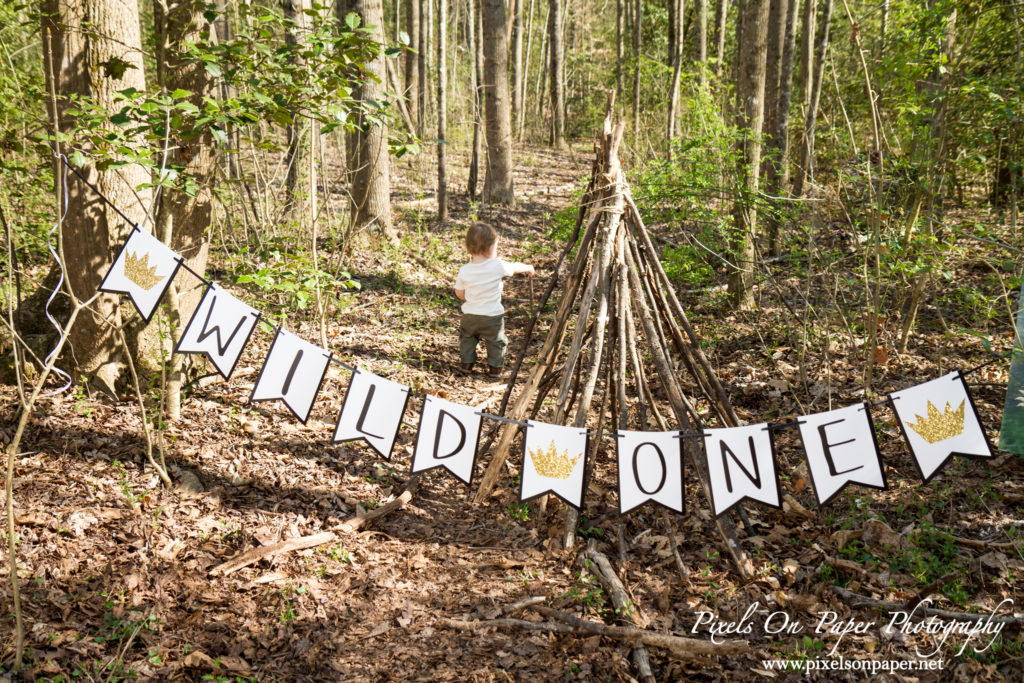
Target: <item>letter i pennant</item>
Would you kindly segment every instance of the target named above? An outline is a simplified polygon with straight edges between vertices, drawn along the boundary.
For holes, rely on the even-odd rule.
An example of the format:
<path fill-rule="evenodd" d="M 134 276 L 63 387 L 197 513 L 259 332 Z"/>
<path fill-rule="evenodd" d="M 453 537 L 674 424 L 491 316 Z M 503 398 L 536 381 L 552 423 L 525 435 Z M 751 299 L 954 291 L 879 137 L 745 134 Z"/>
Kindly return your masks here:
<path fill-rule="evenodd" d="M 312 406 L 320 389 L 332 355 L 320 347 L 310 343 L 291 333 L 279 328 L 273 342 L 250 398 L 251 402 L 282 400 L 292 413 L 304 424 L 308 421 Z"/>
<path fill-rule="evenodd" d="M 357 369 L 353 374 L 342 408 L 333 438 L 335 443 L 362 439 L 385 459 L 390 459 L 393 448 L 409 396 L 409 387 L 377 376 L 372 373 Z"/>
<path fill-rule="evenodd" d="M 417 434 L 411 471 L 415 473 L 443 467 L 468 486 L 471 482 L 481 425 L 481 417 L 475 408 L 457 404 L 426 394 Z"/>

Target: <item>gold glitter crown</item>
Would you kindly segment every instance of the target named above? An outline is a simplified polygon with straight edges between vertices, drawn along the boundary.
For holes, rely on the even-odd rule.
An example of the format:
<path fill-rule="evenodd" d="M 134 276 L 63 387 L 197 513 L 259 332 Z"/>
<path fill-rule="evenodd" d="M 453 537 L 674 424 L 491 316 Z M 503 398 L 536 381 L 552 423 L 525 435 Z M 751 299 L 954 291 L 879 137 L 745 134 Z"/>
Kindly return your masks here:
<path fill-rule="evenodd" d="M 561 455 L 558 454 L 554 441 L 552 440 L 547 450 L 530 450 L 529 454 L 535 469 L 539 474 L 545 477 L 564 480 L 569 478 L 582 454 L 576 455 L 574 459 L 569 459 L 567 450 L 563 451 Z"/>
<path fill-rule="evenodd" d="M 126 254 L 124 267 L 125 276 L 133 283 L 145 290 L 149 290 L 166 277 L 155 275 L 156 265 L 149 266 L 148 261 L 148 251 L 139 258 L 135 253 L 130 253 Z"/>
<path fill-rule="evenodd" d="M 931 445 L 938 442 L 961 434 L 964 430 L 965 400 L 962 400 L 958 409 L 954 412 L 949 403 L 946 403 L 944 411 L 940 413 L 938 409 L 929 401 L 927 405 L 927 418 L 915 414 L 918 424 L 907 424 Z"/>

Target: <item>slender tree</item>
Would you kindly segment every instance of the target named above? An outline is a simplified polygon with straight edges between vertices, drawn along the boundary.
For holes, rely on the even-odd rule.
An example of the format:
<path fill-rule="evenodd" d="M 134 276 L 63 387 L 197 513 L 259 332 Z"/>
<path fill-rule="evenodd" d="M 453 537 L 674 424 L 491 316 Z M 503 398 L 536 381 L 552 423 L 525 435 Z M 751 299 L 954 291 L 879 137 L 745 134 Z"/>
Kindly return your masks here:
<path fill-rule="evenodd" d="M 372 109 L 385 99 L 384 81 L 386 77 L 384 55 L 380 53 L 366 63 L 364 67 L 368 77 L 360 80 L 353 91 L 353 98 L 362 105 L 356 113 L 355 129 L 347 135 L 348 172 L 350 187 L 350 219 L 348 233 L 350 245 L 356 240 L 364 241 L 364 236 L 373 239 L 394 239 L 390 198 L 390 159 L 388 153 L 388 132 L 386 124 Z M 373 40 L 384 42 L 382 0 L 350 0 L 348 10 L 359 15 L 363 25 L 371 28 Z M 344 3 L 338 3 L 338 13 L 344 12 Z"/>
<path fill-rule="evenodd" d="M 707 0 L 696 0 L 695 5 L 696 22 L 694 39 L 695 41 L 695 59 L 698 65 L 700 83 L 702 88 L 706 86 L 707 80 Z"/>
<path fill-rule="evenodd" d="M 302 181 L 307 171 L 305 160 L 303 140 L 303 129 L 305 125 L 302 119 L 298 119 L 286 126 L 287 142 L 285 188 L 285 212 L 293 217 L 298 218 L 302 204 L 299 190 L 305 185 Z M 311 0 L 282 0 L 284 18 L 290 23 L 285 33 L 285 43 L 294 48 L 300 44 L 307 29 L 307 11 L 311 6 Z M 158 1 L 155 5 L 160 13 Z"/>
<path fill-rule="evenodd" d="M 814 133 L 817 113 L 824 74 L 824 58 L 828 47 L 831 19 L 834 7 L 834 0 L 824 0 L 813 57 L 811 63 L 815 66 L 810 71 L 808 97 L 805 110 L 799 160 L 796 166 L 793 188 L 793 196 L 798 197 L 803 195 L 805 182 L 808 176 L 813 177 L 814 145 Z M 808 4 L 814 4 L 814 0 L 808 0 Z"/>
<path fill-rule="evenodd" d="M 634 63 L 633 86 L 633 131 L 634 143 L 639 138 L 640 102 L 641 51 L 642 41 L 641 25 L 642 21 L 642 0 L 635 0 L 633 16 L 633 53 Z"/>
<path fill-rule="evenodd" d="M 799 0 L 786 0 L 787 5 L 784 25 L 784 35 L 778 82 L 778 96 L 775 100 L 775 107 L 768 139 L 772 149 L 767 176 L 767 193 L 771 196 L 784 196 L 788 193 L 789 165 L 789 129 L 796 31 L 796 17 L 799 12 Z M 774 201 L 775 206 L 767 217 L 770 249 L 772 255 L 778 255 L 781 251 L 780 226 L 781 226 L 780 201 Z"/>
<path fill-rule="evenodd" d="M 616 0 L 616 94 L 620 96 L 622 92 L 623 76 L 624 44 L 624 5 L 629 0 Z"/>
<path fill-rule="evenodd" d="M 507 53 L 505 41 L 507 19 L 503 0 L 482 0 L 481 11 L 483 29 L 484 85 L 486 121 L 487 161 L 484 190 L 484 200 L 498 204 L 514 204 L 514 199 L 510 99 L 509 95 Z"/>
<path fill-rule="evenodd" d="M 561 20 L 562 11 L 561 0 L 549 0 L 549 11 L 548 20 L 550 65 L 549 69 L 550 77 L 549 81 L 550 85 L 551 110 L 552 116 L 549 143 L 558 148 L 563 148 L 565 144 L 564 136 L 565 124 L 564 112 L 563 49 L 561 25 Z"/>
<path fill-rule="evenodd" d="M 418 134 L 421 127 L 419 103 L 420 77 L 419 66 L 420 14 L 420 0 L 405 0 L 407 34 L 409 38 L 409 43 L 405 51 L 405 89 L 411 117 L 416 128 L 413 132 Z"/>
<path fill-rule="evenodd" d="M 120 108 L 114 97 L 118 91 L 130 88 L 146 90 L 138 6 L 135 0 L 44 0 L 41 9 L 43 48 L 47 85 L 54 97 L 47 100 L 51 125 L 64 133 L 74 133 L 73 99 L 83 95 L 112 113 Z M 85 300 L 94 294 L 104 274 L 103 264 L 110 263 L 132 228 L 91 190 L 71 176 L 65 184 L 63 164 L 54 161 L 55 187 L 63 187 L 67 194 L 66 216 L 62 219 L 60 234 L 67 284 L 78 299 Z M 122 324 L 118 295 L 101 295 L 89 310 L 78 316 L 69 338 L 75 377 L 84 376 L 94 385 L 114 395 L 125 368 L 116 327 Z M 130 218 L 148 231 L 155 229 L 151 217 L 151 191 L 139 188 L 151 181 L 149 173 L 140 165 L 130 164 L 118 169 L 98 170 L 93 164 L 78 170 Z M 74 139 L 71 144 L 88 152 L 89 144 L 83 139 Z M 38 311 L 29 316 L 45 324 L 45 316 Z M 57 150 L 69 152 L 62 144 Z M 43 292 L 40 305 L 49 293 Z M 137 340 L 138 333 L 127 336 Z"/>
<path fill-rule="evenodd" d="M 446 151 L 447 143 L 446 127 L 447 89 L 446 61 L 447 43 L 446 39 L 447 25 L 447 0 L 438 0 L 437 23 L 437 102 L 438 136 L 437 150 L 438 168 L 437 184 L 438 220 L 442 225 L 448 220 Z"/>
<path fill-rule="evenodd" d="M 731 244 L 733 263 L 730 267 L 728 290 L 736 308 L 742 310 L 754 307 L 753 288 L 755 258 L 753 240 L 757 223 L 757 202 L 762 147 L 761 140 L 763 120 L 766 73 L 768 15 L 771 0 L 740 0 L 737 39 L 738 60 L 737 67 L 737 94 L 736 123 L 743 136 L 737 141 L 737 155 L 739 162 L 740 191 L 735 199 L 733 208 L 734 222 Z"/>
<path fill-rule="evenodd" d="M 715 23 L 716 29 L 716 49 L 715 72 L 716 80 L 721 81 L 724 59 L 729 0 L 719 0 L 716 11 Z"/>
<path fill-rule="evenodd" d="M 523 84 L 523 0 L 511 0 L 513 7 L 511 27 L 512 81 L 512 112 L 513 120 L 517 122 L 522 116 L 521 104 Z"/>
<path fill-rule="evenodd" d="M 470 71 L 473 121 L 472 147 L 468 174 L 467 193 L 471 200 L 476 198 L 479 175 L 479 166 L 482 155 L 482 137 L 481 133 L 483 102 L 482 77 L 483 61 L 482 43 L 480 39 L 481 27 L 479 12 L 477 6 L 477 0 L 467 0 L 467 36 L 472 63 Z"/>

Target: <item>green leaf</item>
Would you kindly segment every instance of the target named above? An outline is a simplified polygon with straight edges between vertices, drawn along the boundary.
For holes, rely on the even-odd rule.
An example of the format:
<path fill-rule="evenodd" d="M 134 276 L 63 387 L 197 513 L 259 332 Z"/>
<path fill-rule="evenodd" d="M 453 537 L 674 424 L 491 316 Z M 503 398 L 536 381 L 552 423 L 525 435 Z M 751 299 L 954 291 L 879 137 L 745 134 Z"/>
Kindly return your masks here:
<path fill-rule="evenodd" d="M 354 12 L 349 12 L 345 18 L 345 22 L 347 27 L 352 30 L 356 30 L 359 26 L 361 22 L 359 15 Z"/>
<path fill-rule="evenodd" d="M 221 68 L 218 64 L 210 62 L 205 62 L 204 65 L 206 72 L 211 76 L 215 78 L 221 77 L 223 72 Z"/>

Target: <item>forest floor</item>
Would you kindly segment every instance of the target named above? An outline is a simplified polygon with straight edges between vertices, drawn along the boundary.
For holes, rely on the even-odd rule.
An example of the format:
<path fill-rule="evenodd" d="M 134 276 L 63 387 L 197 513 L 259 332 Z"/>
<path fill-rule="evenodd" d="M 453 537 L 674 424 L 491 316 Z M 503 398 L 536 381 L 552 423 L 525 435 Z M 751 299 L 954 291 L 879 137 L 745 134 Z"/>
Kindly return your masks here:
<path fill-rule="evenodd" d="M 390 463 L 362 444 L 330 444 L 349 373 L 333 366 L 308 424 L 298 423 L 280 403 L 246 404 L 270 335 L 256 334 L 232 380 L 200 384 L 184 400 L 182 419 L 159 432 L 174 470 L 194 473 L 200 487 L 167 489 L 137 464 L 145 447 L 137 403 L 112 404 L 78 390 L 41 401 L 15 464 L 14 492 L 22 592 L 28 644 L 27 678 L 38 680 L 460 680 L 635 680 L 629 643 L 597 636 L 488 627 L 486 623 L 523 598 L 545 595 L 548 606 L 612 624 L 616 613 L 597 582 L 560 543 L 566 508 L 517 504 L 516 456 L 486 504 L 473 504 L 470 490 L 440 470 L 428 473 L 408 505 L 356 531 L 344 531 L 343 520 L 398 497 L 407 479 L 420 399 L 412 399 Z M 748 504 L 754 534 L 739 534 L 757 569 L 756 579 L 743 582 L 727 560 L 694 474 L 687 473 L 687 513 L 666 518 L 648 506 L 620 518 L 610 455 L 601 452 L 584 508 L 586 536 L 612 559 L 645 628 L 709 641 L 708 625 L 693 630 L 702 611 L 741 630 L 721 637 L 750 641 L 748 654 L 683 659 L 650 648 L 656 680 L 867 679 L 862 670 L 804 674 L 769 671 L 762 660 L 854 659 L 897 662 L 943 659 L 943 671 L 902 671 L 891 680 L 1022 680 L 1024 667 L 1019 625 L 1009 625 L 987 650 L 991 636 L 979 635 L 958 655 L 965 637 L 883 630 L 890 617 L 834 590 L 903 604 L 923 591 L 945 610 L 990 613 L 1004 600 L 1002 615 L 1023 610 L 1024 538 L 1024 470 L 1021 457 L 998 452 L 992 460 L 957 460 L 931 483 L 922 485 L 888 407 L 872 410 L 890 489 L 881 492 L 852 486 L 823 509 L 814 502 L 797 436 L 790 429 L 775 434 L 783 491 L 793 497 L 781 511 Z M 364 254 L 350 268 L 363 287 L 331 312 L 327 339 L 339 357 L 423 392 L 496 411 L 531 310 L 528 280 L 516 277 L 505 285 L 510 357 L 502 380 L 457 373 L 457 304 L 450 285 L 463 261 L 462 236 L 474 215 L 500 226 L 502 255 L 537 265 L 536 294 L 542 292 L 562 245 L 551 240 L 549 215 L 571 204 L 589 169 L 589 153 L 579 148 L 574 157 L 536 148 L 517 171 L 517 191 L 527 195 L 514 210 L 480 207 L 454 195 L 451 224 L 439 230 L 424 213 L 402 211 L 400 244 Z M 714 292 L 682 294 L 692 320 L 742 419 L 778 421 L 864 400 L 861 357 L 856 336 L 821 324 L 802 352 L 791 306 L 804 306 L 765 287 L 758 311 L 732 314 Z M 891 351 L 899 320 L 885 321 L 875 391 L 898 390 L 989 359 L 979 336 L 939 320 L 940 310 L 926 307 L 906 355 Z M 970 376 L 972 394 L 993 443 L 1001 417 L 1007 374 L 1005 361 Z M 335 534 L 329 543 L 265 558 L 226 576 L 210 570 L 251 548 L 323 532 Z M 0 662 L 10 662 L 14 647 L 10 584 L 0 585 Z M 864 632 L 839 636 L 814 629 L 828 609 L 846 622 L 875 623 Z M 0 386 L 0 435 L 8 440 L 17 403 L 16 389 Z M 1012 341 L 1008 319 L 987 335 L 994 350 L 1006 353 Z M 800 286 L 799 275 L 782 262 L 774 273 L 785 292 Z M 768 614 L 784 612 L 801 633 L 773 633 Z M 955 265 L 960 284 L 982 277 L 967 261 Z M 687 578 L 676 568 L 668 534 L 676 534 Z M 315 341 L 316 326 L 295 321 L 288 326 Z M 473 630 L 454 630 L 449 619 L 482 622 Z M 408 182 L 396 187 L 398 197 L 416 197 Z M 540 620 L 529 609 L 509 616 Z M 491 458 L 480 454 L 477 477 Z"/>

